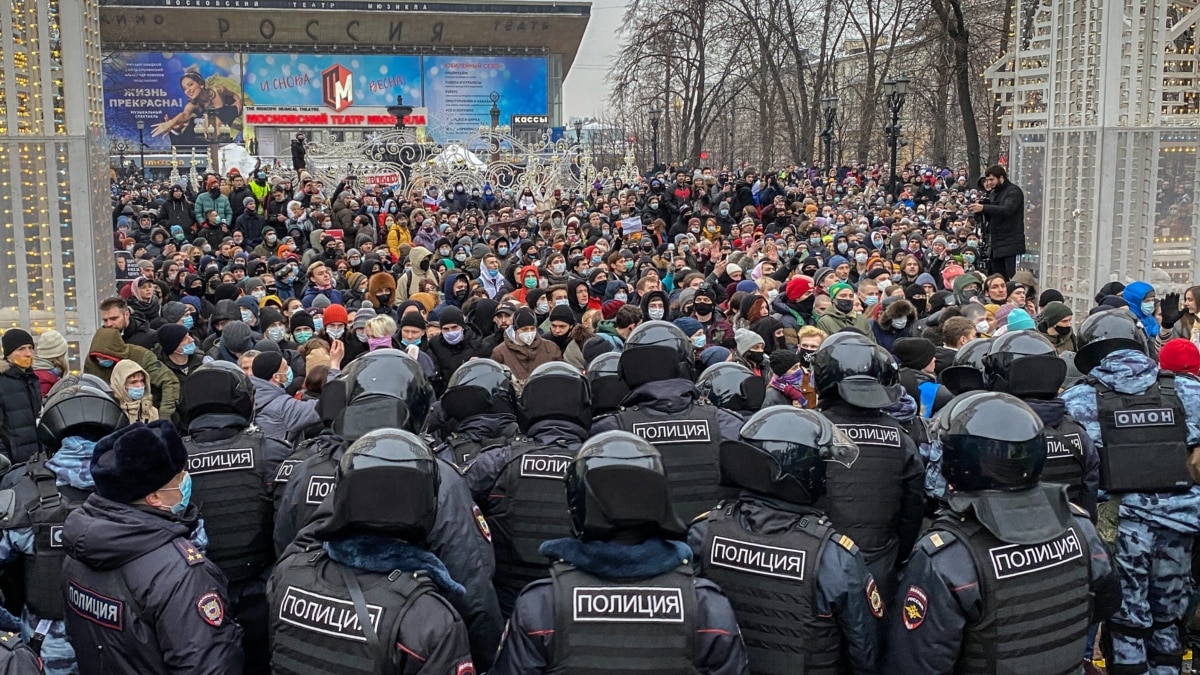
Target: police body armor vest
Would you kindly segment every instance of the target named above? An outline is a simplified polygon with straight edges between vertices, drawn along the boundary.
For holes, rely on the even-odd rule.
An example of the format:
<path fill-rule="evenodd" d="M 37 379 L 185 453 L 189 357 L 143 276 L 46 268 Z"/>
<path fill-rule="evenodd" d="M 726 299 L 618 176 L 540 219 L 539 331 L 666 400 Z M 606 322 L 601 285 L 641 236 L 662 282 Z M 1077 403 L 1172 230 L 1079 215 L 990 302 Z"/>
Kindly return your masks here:
<path fill-rule="evenodd" d="M 505 487 L 505 512 L 488 518 L 493 533 L 497 572 L 495 581 L 498 591 L 502 586 L 512 592 L 513 597 L 530 582 L 550 577 L 549 562 L 538 550 L 545 540 L 572 536 L 572 530 L 564 485 L 565 472 L 577 452 L 561 441 L 549 445 L 521 439 L 511 447 L 511 456 L 499 478 Z"/>
<path fill-rule="evenodd" d="M 593 576 L 566 563 L 558 562 L 551 568 L 554 590 L 555 632 L 552 661 L 546 673 L 558 675 L 631 675 L 637 673 L 652 673 L 662 675 L 698 675 L 694 662 L 697 606 L 691 566 L 684 564 L 660 576 L 639 580 L 608 581 Z"/>
<path fill-rule="evenodd" d="M 794 527 L 778 534 L 768 535 L 749 532 L 739 525 L 740 502 L 733 502 L 709 513 L 707 535 L 699 555 L 704 577 L 717 583 L 732 604 L 749 658 L 750 672 L 756 675 L 774 675 L 837 674 L 841 672 L 841 633 L 833 617 L 819 618 L 816 606 L 817 570 L 832 528 L 819 514 L 795 515 Z"/>
<path fill-rule="evenodd" d="M 266 483 L 273 478 L 263 475 L 265 465 L 263 451 L 265 437 L 262 432 L 246 430 L 229 439 L 201 443 L 190 437 L 184 439 L 188 455 L 187 469 L 193 484 L 193 501 L 201 509 L 209 538 L 208 557 L 221 568 L 232 583 L 259 575 L 274 562 L 274 553 L 272 541 L 273 521 L 273 500 Z"/>
<path fill-rule="evenodd" d="M 468 435 L 456 432 L 449 435 L 437 452 L 439 458 L 452 463 L 460 469 L 469 465 L 480 453 L 509 444 L 516 437 L 517 431 L 516 424 L 505 426 L 507 432 L 495 437 L 490 437 L 476 440 Z"/>
<path fill-rule="evenodd" d="M 313 444 L 307 448 L 308 456 L 298 461 L 290 471 L 287 482 L 298 481 L 303 483 L 296 488 L 302 491 L 302 497 L 295 506 L 295 516 L 293 522 L 300 528 L 311 521 L 312 516 L 328 495 L 332 493 L 336 479 L 338 463 L 333 457 L 341 447 L 341 443 L 330 441 Z M 292 458 L 298 457 L 294 452 Z"/>
<path fill-rule="evenodd" d="M 1066 416 L 1056 428 L 1048 425 L 1044 427 L 1047 443 L 1047 459 L 1040 481 L 1044 483 L 1054 483 L 1066 485 L 1069 501 L 1080 505 L 1083 490 L 1085 463 L 1083 438 L 1086 431 L 1071 416 Z"/>
<path fill-rule="evenodd" d="M 1099 450 L 1101 465 L 1101 488 L 1113 493 L 1186 491 L 1192 484 L 1186 472 L 1182 470 L 1188 455 L 1186 420 L 1182 404 L 1175 392 L 1173 374 L 1163 373 L 1143 394 L 1129 395 L 1115 391 L 1094 378 L 1087 380 L 1095 389 L 1103 445 Z"/>
<path fill-rule="evenodd" d="M 390 675 L 404 672 L 403 661 L 408 657 L 396 648 L 401 622 L 418 598 L 426 594 L 436 594 L 436 586 L 424 575 L 395 571 L 388 575 L 367 573 L 353 576 L 359 581 L 366 613 L 377 639 L 373 645 L 360 622 L 359 613 L 337 563 L 331 561 L 323 551 L 296 554 L 277 578 L 271 602 L 272 644 L 272 672 L 278 675 L 308 675 L 312 673 L 341 673 Z"/>
<path fill-rule="evenodd" d="M 622 427 L 654 445 L 660 451 L 670 486 L 671 499 L 678 516 L 686 523 L 715 506 L 721 498 L 722 491 L 719 485 L 718 454 L 722 438 L 716 408 L 698 401 L 687 410 L 676 414 L 661 413 L 642 406 L 625 407 L 618 415 Z"/>
<path fill-rule="evenodd" d="M 994 536 L 975 519 L 963 520 L 956 516 L 942 516 L 931 528 L 950 532 L 969 548 L 977 572 L 983 604 L 983 613 L 979 620 L 965 627 L 959 658 L 954 673 L 964 675 L 1024 675 L 1031 673 L 1054 675 L 1081 672 L 1080 650 L 1086 639 L 1091 616 L 1090 557 L 1086 536 L 1075 518 L 1070 518 L 1071 525 L 1063 532 L 1041 543 L 1030 545 L 1008 544 Z"/>
<path fill-rule="evenodd" d="M 877 571 L 873 563 L 894 553 L 897 542 L 893 524 L 901 505 L 903 491 L 900 479 L 908 459 L 904 441 L 905 433 L 899 422 L 882 415 L 874 420 L 842 415 L 836 408 L 823 413 L 857 445 L 860 455 L 850 468 L 835 462 L 827 463 L 825 513 L 837 531 L 850 537 L 857 543 L 873 573 Z M 883 582 L 884 578 L 876 573 L 877 580 Z"/>
<path fill-rule="evenodd" d="M 331 453 L 331 445 L 334 450 L 340 446 L 340 441 L 335 442 L 333 438 L 325 435 L 320 435 L 298 445 L 288 457 L 281 462 L 276 471 L 273 482 L 275 486 L 275 510 L 277 515 L 280 508 L 284 491 L 283 486 L 290 482 L 297 467 L 309 458 L 319 455 L 324 452 Z"/>
<path fill-rule="evenodd" d="M 29 520 L 19 524 L 32 528 L 34 556 L 24 559 L 23 574 L 26 602 L 30 611 L 40 619 L 63 620 L 62 564 L 65 556 L 62 540 L 63 525 L 69 513 L 85 501 L 90 492 L 69 486 L 57 486 L 54 472 L 45 466 L 45 458 L 40 456 L 26 465 L 26 476 L 15 486 L 17 502 L 28 512 Z"/>

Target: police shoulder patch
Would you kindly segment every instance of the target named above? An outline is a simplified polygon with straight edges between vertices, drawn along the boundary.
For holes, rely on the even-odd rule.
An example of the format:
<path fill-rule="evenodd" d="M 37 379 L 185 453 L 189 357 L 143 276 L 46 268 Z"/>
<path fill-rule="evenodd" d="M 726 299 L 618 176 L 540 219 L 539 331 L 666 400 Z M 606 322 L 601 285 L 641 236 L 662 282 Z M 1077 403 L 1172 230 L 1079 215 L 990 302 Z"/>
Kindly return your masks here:
<path fill-rule="evenodd" d="M 922 623 L 927 614 L 928 606 L 927 596 L 923 590 L 916 586 L 910 586 L 906 594 L 901 608 L 903 621 L 906 628 L 911 631 L 917 629 Z"/>
<path fill-rule="evenodd" d="M 956 541 L 955 535 L 945 531 L 937 531 L 928 534 L 919 541 L 918 546 L 922 551 L 928 555 L 934 555 L 943 550 L 947 549 L 950 545 Z"/>
<path fill-rule="evenodd" d="M 841 534 L 834 537 L 835 542 L 846 550 L 852 552 L 856 550 L 854 541 L 846 535 Z"/>
<path fill-rule="evenodd" d="M 455 675 L 476 675 L 472 660 L 467 660 L 457 664 L 455 670 Z"/>
<path fill-rule="evenodd" d="M 472 507 L 473 514 L 479 530 L 481 534 L 489 544 L 492 542 L 492 533 L 485 517 L 478 506 L 473 504 Z"/>
<path fill-rule="evenodd" d="M 884 614 L 884 604 L 873 576 L 868 576 L 868 582 L 865 588 L 865 592 L 871 612 L 877 619 L 881 619 Z"/>
<path fill-rule="evenodd" d="M 180 553 L 189 566 L 194 566 L 204 563 L 204 556 L 189 540 L 182 538 L 177 538 L 173 543 L 175 547 Z"/>
<path fill-rule="evenodd" d="M 201 595 L 196 604 L 197 609 L 202 619 L 211 626 L 219 627 L 223 624 L 224 618 L 224 605 L 218 593 L 209 591 Z"/>

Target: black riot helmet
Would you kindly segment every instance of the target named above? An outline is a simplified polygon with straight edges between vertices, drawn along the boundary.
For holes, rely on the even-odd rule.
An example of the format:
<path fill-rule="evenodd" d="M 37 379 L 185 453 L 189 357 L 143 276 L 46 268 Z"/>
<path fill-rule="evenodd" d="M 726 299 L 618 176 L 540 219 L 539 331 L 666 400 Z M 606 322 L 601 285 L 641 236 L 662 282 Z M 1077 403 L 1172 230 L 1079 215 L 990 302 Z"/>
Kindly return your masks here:
<path fill-rule="evenodd" d="M 1081 373 L 1086 374 L 1099 365 L 1105 356 L 1119 350 L 1134 350 L 1148 355 L 1148 343 L 1146 334 L 1140 322 L 1127 308 L 1117 308 L 1096 313 L 1085 319 L 1076 332 L 1077 351 L 1074 360 L 1076 366 Z"/>
<path fill-rule="evenodd" d="M 619 360 L 619 375 L 630 390 L 649 382 L 670 379 L 694 380 L 694 346 L 689 338 L 675 325 L 666 321 L 654 320 L 640 324 L 629 334 Z"/>
<path fill-rule="evenodd" d="M 858 448 L 845 434 L 820 413 L 788 406 L 772 406 L 755 413 L 742 427 L 739 441 L 724 441 L 719 449 L 721 486 L 739 488 L 795 504 L 810 505 L 825 494 L 826 461 L 836 461 L 848 467 L 858 458 Z"/>
<path fill-rule="evenodd" d="M 976 338 L 966 343 L 956 352 L 953 365 L 944 369 L 938 376 L 939 382 L 945 386 L 955 395 L 987 389 L 984 373 L 983 359 L 987 356 L 991 348 L 991 340 L 984 338 Z"/>
<path fill-rule="evenodd" d="M 1002 335 L 991 340 L 989 354 L 983 358 L 984 371 L 990 390 L 1006 393 L 1022 398 L 1050 398 L 1056 396 L 1064 381 L 1067 373 L 1067 363 L 1058 356 L 1054 347 L 1046 337 L 1036 331 L 1017 331 Z"/>
<path fill-rule="evenodd" d="M 110 394 L 88 385 L 77 383 L 62 387 L 55 387 L 43 406 L 36 430 L 37 439 L 42 450 L 50 454 L 57 452 L 63 440 L 69 437 L 76 436 L 95 441 L 128 424 L 128 417 Z"/>
<path fill-rule="evenodd" d="M 315 533 L 323 539 L 350 534 L 372 534 L 395 538 L 416 544 L 422 543 L 434 525 L 437 509 L 437 496 L 440 483 L 437 461 L 433 452 L 421 438 L 411 432 L 395 429 L 380 429 L 367 433 L 350 445 L 340 460 L 332 500 L 332 515 Z"/>
<path fill-rule="evenodd" d="M 595 357 L 588 366 L 586 376 L 591 386 L 593 405 L 593 414 L 598 415 L 616 411 L 629 392 L 629 388 L 619 377 L 619 362 L 621 354 L 617 352 L 607 352 Z"/>
<path fill-rule="evenodd" d="M 418 362 L 399 350 L 386 348 L 364 354 L 354 360 L 323 388 L 318 408 L 323 420 L 332 423 L 332 430 L 346 441 L 354 441 L 371 430 L 384 428 L 420 431 L 434 399 L 434 392 Z"/>
<path fill-rule="evenodd" d="M 46 397 L 47 401 L 54 396 L 60 391 L 71 387 L 80 386 L 89 387 L 110 395 L 113 393 L 108 382 L 97 376 L 85 373 L 78 375 L 68 374 L 59 379 L 51 388 L 47 393 Z"/>
<path fill-rule="evenodd" d="M 482 415 L 501 414 L 515 414 L 517 407 L 516 397 L 509 368 L 490 359 L 474 359 L 463 363 L 453 374 L 441 399 L 442 408 L 448 417 L 459 422 Z"/>
<path fill-rule="evenodd" d="M 234 414 L 248 422 L 252 419 L 254 411 L 253 398 L 253 386 L 248 376 L 237 365 L 223 361 L 214 361 L 198 368 L 180 382 L 179 415 L 185 426 L 203 415 L 212 414 Z"/>
<path fill-rule="evenodd" d="M 659 451 L 646 440 L 626 431 L 609 431 L 595 436 L 584 443 L 574 461 L 568 466 L 566 478 L 567 499 L 575 535 L 585 541 L 611 539 L 621 531 L 638 531 L 646 536 L 682 540 L 686 535 L 686 528 L 675 512 L 670 499 L 668 478 Z"/>
<path fill-rule="evenodd" d="M 899 383 L 899 368 L 893 356 L 864 336 L 840 338 L 832 344 L 827 340 L 813 357 L 814 381 L 820 398 L 828 400 L 836 397 L 852 405 L 864 408 L 881 408 L 889 406 L 898 401 L 902 393 L 902 388 Z"/>
<path fill-rule="evenodd" d="M 543 364 L 533 370 L 522 391 L 520 402 L 523 421 L 526 426 L 542 420 L 562 420 L 576 423 L 585 430 L 590 429 L 592 418 L 592 399 L 590 384 L 578 370 L 564 362 L 556 361 Z"/>
<path fill-rule="evenodd" d="M 720 362 L 704 370 L 697 382 L 697 387 L 703 396 L 713 405 L 734 412 L 754 413 L 762 408 L 766 392 L 765 382 L 742 364 L 733 362 Z"/>
<path fill-rule="evenodd" d="M 933 434 L 942 446 L 941 471 L 950 487 L 957 492 L 975 492 L 985 490 L 1018 491 L 1037 486 L 1046 460 L 1046 444 L 1042 421 L 1032 409 L 1012 395 L 995 392 L 973 392 L 958 396 L 936 414 L 933 423 Z"/>

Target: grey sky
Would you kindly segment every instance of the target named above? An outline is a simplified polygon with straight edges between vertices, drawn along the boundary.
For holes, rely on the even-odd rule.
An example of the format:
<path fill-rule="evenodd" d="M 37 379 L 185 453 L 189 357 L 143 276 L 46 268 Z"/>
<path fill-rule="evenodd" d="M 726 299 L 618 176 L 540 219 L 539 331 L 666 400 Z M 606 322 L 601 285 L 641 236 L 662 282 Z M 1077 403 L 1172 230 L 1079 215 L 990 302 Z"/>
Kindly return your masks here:
<path fill-rule="evenodd" d="M 593 0 L 591 16 L 577 56 L 563 85 L 563 106 L 564 122 L 574 117 L 589 117 L 603 115 L 607 106 L 608 88 L 605 81 L 607 72 L 620 47 L 618 33 L 626 4 L 621 0 Z"/>

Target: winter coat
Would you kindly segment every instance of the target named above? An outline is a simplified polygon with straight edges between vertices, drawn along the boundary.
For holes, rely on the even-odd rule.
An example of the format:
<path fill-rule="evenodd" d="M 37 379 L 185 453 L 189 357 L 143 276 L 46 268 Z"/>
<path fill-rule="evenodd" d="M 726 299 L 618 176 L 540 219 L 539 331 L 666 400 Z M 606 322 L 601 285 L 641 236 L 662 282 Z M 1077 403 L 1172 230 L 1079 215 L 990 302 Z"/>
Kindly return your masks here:
<path fill-rule="evenodd" d="M 194 213 L 197 224 L 205 221 L 204 214 L 210 210 L 216 210 L 218 222 L 233 225 L 233 214 L 229 199 L 221 193 L 215 199 L 209 191 L 198 194 L 195 203 Z"/>
<path fill-rule="evenodd" d="M 545 363 L 562 360 L 561 351 L 556 344 L 539 336 L 530 345 L 526 345 L 515 338 L 506 335 L 503 341 L 491 352 L 491 357 L 494 361 L 507 366 L 511 369 L 514 386 L 518 395 L 534 369 Z"/>
<path fill-rule="evenodd" d="M 477 329 L 468 323 L 462 326 L 464 333 L 461 341 L 455 345 L 448 344 L 440 334 L 428 340 L 428 352 L 433 359 L 439 375 L 439 379 L 442 383 L 446 383 L 457 369 L 464 363 L 474 357 L 487 357 L 491 355 L 482 352 L 482 339 Z"/>
<path fill-rule="evenodd" d="M 429 249 L 422 246 L 414 246 L 409 251 L 407 260 L 410 264 L 410 268 L 401 274 L 397 280 L 396 299 L 397 303 L 408 300 L 412 295 L 420 292 L 420 282 L 427 280 L 438 283 L 437 275 L 430 268 L 432 264 L 432 253 Z M 422 269 L 423 263 L 427 269 Z"/>
<path fill-rule="evenodd" d="M 841 312 L 835 306 L 830 306 L 817 321 L 816 326 L 826 332 L 827 335 L 832 335 L 844 328 L 851 327 L 858 329 L 874 341 L 874 333 L 870 325 L 869 320 L 864 313 L 854 317 Z"/>
<path fill-rule="evenodd" d="M 321 421 L 316 400 L 299 401 L 289 396 L 285 390 L 273 383 L 253 376 L 250 380 L 254 387 L 255 423 L 267 437 L 289 443 L 295 442 L 304 429 Z"/>
<path fill-rule="evenodd" d="M 84 367 L 84 372 L 99 377 L 106 382 L 111 381 L 112 368 L 101 368 L 92 356 L 97 355 L 117 361 L 130 358 L 140 365 L 148 374 L 148 387 L 153 393 L 153 400 L 161 419 L 170 419 L 174 413 L 180 394 L 179 382 L 174 373 L 155 357 L 151 351 L 135 345 L 128 345 L 122 340 L 118 331 L 110 328 L 100 328 L 96 333 L 89 347 Z"/>
<path fill-rule="evenodd" d="M 396 222 L 392 222 L 394 223 L 388 228 L 386 236 L 386 242 L 393 259 L 399 261 L 401 257 L 401 252 L 400 248 L 402 244 L 411 243 L 412 239 L 411 234 L 406 226 Z"/>
<path fill-rule="evenodd" d="M 130 423 L 140 422 L 145 423 L 159 420 L 158 410 L 152 404 L 153 397 L 148 374 L 137 362 L 126 359 L 117 363 L 112 370 L 111 379 L 109 383 L 114 397 L 127 416 Z M 126 386 L 129 377 L 137 373 L 142 373 L 146 382 L 146 390 L 142 398 L 134 401 L 129 395 Z"/>
<path fill-rule="evenodd" d="M 6 359 L 0 359 L 0 441 L 3 445 L 3 452 L 14 464 L 26 461 L 38 451 L 36 424 L 41 409 L 42 399 L 39 379 L 32 369 L 23 370 L 13 365 Z"/>
<path fill-rule="evenodd" d="M 1026 252 L 1025 229 L 1025 198 L 1022 189 L 1007 179 L 1004 183 L 990 193 L 991 204 L 983 204 L 983 214 L 988 220 L 989 236 L 992 249 L 991 254 L 993 258 L 1003 258 L 1020 255 Z"/>

